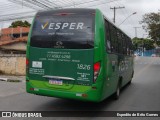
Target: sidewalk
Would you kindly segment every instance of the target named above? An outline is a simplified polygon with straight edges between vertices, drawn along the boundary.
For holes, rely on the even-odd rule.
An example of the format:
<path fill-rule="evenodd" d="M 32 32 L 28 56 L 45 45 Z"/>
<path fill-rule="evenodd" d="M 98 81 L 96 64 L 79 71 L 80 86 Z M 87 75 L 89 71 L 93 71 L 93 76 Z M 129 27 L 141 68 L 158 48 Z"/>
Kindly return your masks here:
<path fill-rule="evenodd" d="M 13 82 L 25 82 L 25 76 L 21 76 L 7 75 L 0 75 L 0 81 Z"/>

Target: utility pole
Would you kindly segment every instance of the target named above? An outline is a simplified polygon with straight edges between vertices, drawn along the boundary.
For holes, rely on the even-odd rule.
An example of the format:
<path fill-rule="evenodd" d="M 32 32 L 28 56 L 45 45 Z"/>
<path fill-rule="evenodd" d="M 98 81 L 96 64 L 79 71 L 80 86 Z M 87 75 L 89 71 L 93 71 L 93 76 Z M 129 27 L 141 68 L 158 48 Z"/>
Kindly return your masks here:
<path fill-rule="evenodd" d="M 144 36 L 149 34 L 143 34 L 142 41 L 142 56 L 144 56 L 144 50 L 145 52 L 144 43 Z"/>
<path fill-rule="evenodd" d="M 139 52 L 141 52 L 142 57 L 143 55 L 143 50 L 144 52 L 143 44 L 144 46 L 143 42 L 143 38 L 142 41 L 142 47 L 139 47 Z M 135 38 L 137 38 L 137 29 L 142 27 L 133 27 L 135 30 Z"/>
<path fill-rule="evenodd" d="M 137 28 L 142 28 L 140 27 L 134 27 L 135 31 L 135 36 L 137 39 Z"/>
<path fill-rule="evenodd" d="M 122 9 L 126 7 L 113 7 L 109 9 L 113 9 L 114 11 L 114 16 L 113 21 L 115 24 L 116 13 L 116 9 Z"/>
<path fill-rule="evenodd" d="M 0 25 L 0 41 L 1 39 L 2 31 L 3 25 L 3 21 Z"/>

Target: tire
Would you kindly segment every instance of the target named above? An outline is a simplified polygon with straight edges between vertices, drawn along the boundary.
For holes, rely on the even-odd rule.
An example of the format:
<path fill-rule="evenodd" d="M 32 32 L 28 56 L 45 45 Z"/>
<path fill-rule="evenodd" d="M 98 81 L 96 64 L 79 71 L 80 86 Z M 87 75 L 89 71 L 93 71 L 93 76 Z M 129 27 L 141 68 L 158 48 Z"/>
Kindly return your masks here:
<path fill-rule="evenodd" d="M 117 100 L 119 99 L 120 93 L 120 89 L 121 85 L 119 81 L 116 89 L 116 92 L 114 94 L 114 99 Z"/>
<path fill-rule="evenodd" d="M 128 83 L 128 85 L 130 85 L 132 81 L 131 79 Z"/>
<path fill-rule="evenodd" d="M 134 77 L 134 70 L 132 73 L 131 80 L 127 83 L 130 85 L 132 81 L 133 75 Z"/>

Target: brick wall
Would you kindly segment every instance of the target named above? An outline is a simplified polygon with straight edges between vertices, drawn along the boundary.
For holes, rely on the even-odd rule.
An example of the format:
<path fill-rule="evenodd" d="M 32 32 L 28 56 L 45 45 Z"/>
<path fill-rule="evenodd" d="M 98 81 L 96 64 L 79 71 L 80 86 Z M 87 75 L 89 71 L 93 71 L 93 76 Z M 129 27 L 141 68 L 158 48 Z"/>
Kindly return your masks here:
<path fill-rule="evenodd" d="M 26 42 L 27 40 L 27 36 L 24 36 L 23 35 L 20 37 L 20 34 L 27 33 L 29 33 L 30 28 L 28 27 L 18 27 L 16 28 L 4 28 L 0 31 L 1 33 L 0 41 L 1 40 L 2 41 L 13 40 L 18 38 L 21 38 L 23 36 L 24 37 L 23 40 L 25 37 Z M 19 37 L 14 37 L 14 34 L 19 34 Z"/>

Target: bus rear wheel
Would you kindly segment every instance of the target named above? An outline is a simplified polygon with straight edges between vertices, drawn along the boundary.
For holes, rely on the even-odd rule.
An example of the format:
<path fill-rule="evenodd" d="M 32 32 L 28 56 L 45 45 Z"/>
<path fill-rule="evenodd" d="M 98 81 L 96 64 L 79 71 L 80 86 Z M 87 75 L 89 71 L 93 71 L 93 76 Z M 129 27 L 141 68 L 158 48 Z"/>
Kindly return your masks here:
<path fill-rule="evenodd" d="M 127 83 L 130 85 L 132 81 L 132 79 L 134 75 L 134 71 L 133 70 L 130 81 Z"/>
<path fill-rule="evenodd" d="M 114 94 L 114 99 L 117 100 L 118 100 L 120 95 L 120 91 L 121 85 L 119 81 L 116 89 L 116 92 Z"/>

